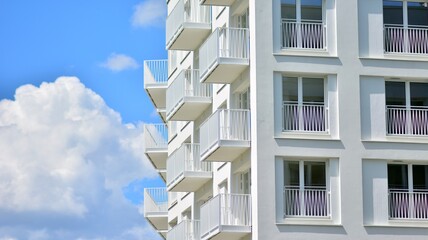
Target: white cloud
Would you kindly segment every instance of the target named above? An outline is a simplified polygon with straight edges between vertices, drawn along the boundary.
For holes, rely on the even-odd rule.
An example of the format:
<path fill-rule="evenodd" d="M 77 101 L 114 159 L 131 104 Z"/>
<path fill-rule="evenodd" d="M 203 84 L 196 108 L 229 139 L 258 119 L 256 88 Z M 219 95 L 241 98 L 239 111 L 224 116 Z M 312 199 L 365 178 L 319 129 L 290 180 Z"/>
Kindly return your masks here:
<path fill-rule="evenodd" d="M 132 26 L 137 27 L 160 26 L 165 23 L 166 15 L 166 2 L 162 0 L 147 0 L 140 3 L 134 7 L 134 12 L 132 18 Z"/>
<path fill-rule="evenodd" d="M 100 64 L 100 66 L 108 69 L 112 71 L 117 72 L 132 69 L 136 69 L 140 67 L 136 60 L 129 56 L 122 54 L 120 54 L 112 53 L 105 62 Z"/>
<path fill-rule="evenodd" d="M 28 85 L 22 86 L 16 90 L 15 100 L 0 100 L 0 239 L 142 239 L 131 234 L 140 229 L 146 229 L 147 225 L 138 211 L 138 206 L 133 205 L 123 196 L 122 189 L 136 179 L 152 178 L 157 175 L 143 153 L 142 125 L 122 124 L 120 115 L 108 107 L 100 96 L 84 86 L 76 77 L 60 77 L 53 83 L 44 83 L 39 87 Z M 159 239 L 155 233 L 153 239 Z"/>

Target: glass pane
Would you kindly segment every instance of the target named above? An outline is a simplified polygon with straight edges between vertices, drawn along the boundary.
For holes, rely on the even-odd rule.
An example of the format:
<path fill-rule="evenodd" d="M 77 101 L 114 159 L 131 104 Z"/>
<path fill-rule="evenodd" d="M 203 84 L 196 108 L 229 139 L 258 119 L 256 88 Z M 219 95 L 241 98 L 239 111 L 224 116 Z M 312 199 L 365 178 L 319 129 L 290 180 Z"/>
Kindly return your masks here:
<path fill-rule="evenodd" d="M 304 165 L 304 171 L 305 181 L 304 185 L 306 189 L 317 188 L 325 188 L 326 186 L 326 174 L 325 163 L 323 162 L 305 162 Z"/>
<path fill-rule="evenodd" d="M 388 188 L 391 189 L 402 189 L 407 190 L 408 188 L 408 167 L 407 165 L 393 164 L 389 164 L 388 167 Z"/>
<path fill-rule="evenodd" d="M 286 102 L 292 102 L 297 103 L 298 101 L 298 79 L 295 77 L 284 77 L 283 80 L 283 101 Z"/>
<path fill-rule="evenodd" d="M 424 26 L 428 26 L 428 8 L 423 5 L 427 3 L 415 2 L 408 2 L 408 24 L 411 25 Z"/>
<path fill-rule="evenodd" d="M 301 0 L 301 15 L 302 21 L 308 20 L 311 21 L 322 21 L 322 0 Z"/>
<path fill-rule="evenodd" d="M 383 4 L 383 8 L 384 24 L 397 24 L 402 25 L 403 23 L 403 3 L 400 1 L 384 1 Z"/>
<path fill-rule="evenodd" d="M 299 162 L 297 161 L 286 161 L 284 164 L 284 186 L 293 186 L 298 187 L 299 185 Z"/>
<path fill-rule="evenodd" d="M 406 104 L 405 82 L 390 82 L 388 80 L 385 84 L 386 90 L 386 105 L 391 106 L 405 106 Z"/>
<path fill-rule="evenodd" d="M 318 78 L 304 78 L 302 79 L 303 91 L 303 100 L 304 104 L 323 103 L 324 103 L 324 79 Z"/>
<path fill-rule="evenodd" d="M 428 107 L 428 83 L 410 83 L 410 90 L 411 102 L 411 106 L 423 106 Z"/>
<path fill-rule="evenodd" d="M 428 165 L 413 165 L 413 188 L 415 191 L 420 190 L 428 190 Z"/>
<path fill-rule="evenodd" d="M 296 18 L 296 0 L 281 0 L 281 17 L 284 19 L 291 19 L 295 20 Z"/>

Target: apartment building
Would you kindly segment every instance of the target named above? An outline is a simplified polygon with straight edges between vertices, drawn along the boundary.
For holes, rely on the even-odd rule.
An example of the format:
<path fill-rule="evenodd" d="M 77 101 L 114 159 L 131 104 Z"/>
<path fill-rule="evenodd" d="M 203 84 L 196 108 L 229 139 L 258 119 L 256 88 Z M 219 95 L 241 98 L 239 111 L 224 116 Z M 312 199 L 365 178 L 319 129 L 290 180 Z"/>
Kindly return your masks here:
<path fill-rule="evenodd" d="M 167 240 L 216 239 L 356 239 L 428 239 L 428 0 L 169 0 L 166 33 L 167 60 L 147 60 L 144 64 L 144 86 L 164 123 L 146 125 L 144 142 L 147 156 L 165 181 L 165 188 L 144 189 L 144 215 L 157 231 Z"/>

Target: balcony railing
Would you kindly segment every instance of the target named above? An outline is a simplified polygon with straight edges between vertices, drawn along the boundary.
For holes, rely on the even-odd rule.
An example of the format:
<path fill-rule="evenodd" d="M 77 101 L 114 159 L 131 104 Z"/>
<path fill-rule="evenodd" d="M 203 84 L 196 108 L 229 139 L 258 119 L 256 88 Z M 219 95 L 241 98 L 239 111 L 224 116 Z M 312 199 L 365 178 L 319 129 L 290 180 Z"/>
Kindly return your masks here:
<path fill-rule="evenodd" d="M 168 187 L 176 182 L 179 178 L 183 176 L 185 172 L 211 172 L 211 163 L 207 162 L 200 162 L 200 148 L 199 144 L 189 144 L 185 143 L 179 148 L 174 152 L 170 156 L 167 161 L 167 183 Z"/>
<path fill-rule="evenodd" d="M 198 220 L 184 220 L 181 222 L 169 231 L 167 236 L 167 240 L 199 240 L 200 238 L 200 221 Z"/>
<path fill-rule="evenodd" d="M 203 123 L 200 128 L 201 139 L 201 154 L 209 150 L 212 146 L 220 141 L 226 140 L 227 141 L 245 141 L 249 142 L 251 140 L 250 129 L 250 111 L 242 109 L 219 109 L 210 116 L 208 120 Z"/>
<path fill-rule="evenodd" d="M 146 124 L 144 127 L 144 133 L 145 147 L 146 151 L 150 150 L 163 149 L 167 148 L 168 130 L 166 124 Z"/>
<path fill-rule="evenodd" d="M 286 186 L 284 189 L 284 218 L 293 217 L 327 217 L 327 218 L 331 216 L 330 207 L 330 195 L 328 191 L 324 188 L 318 188 L 310 187 L 310 189 L 299 189 L 298 187 Z"/>
<path fill-rule="evenodd" d="M 167 119 L 170 119 L 173 114 L 177 111 L 186 100 L 186 99 L 191 102 L 193 98 L 196 101 L 203 99 L 211 99 L 212 95 L 212 84 L 207 84 L 201 83 L 199 77 L 199 70 L 194 70 L 186 69 L 181 72 L 173 82 L 169 85 L 167 92 L 167 105 L 166 103 L 167 111 Z"/>
<path fill-rule="evenodd" d="M 145 61 L 144 62 L 144 82 L 145 86 L 152 84 L 165 84 L 166 86 L 168 79 L 168 60 L 147 60 Z"/>
<path fill-rule="evenodd" d="M 198 0 L 179 0 L 176 5 L 167 18 L 166 25 L 166 43 L 167 47 L 171 46 L 173 41 L 180 35 L 182 30 L 186 27 L 185 24 L 188 24 L 190 28 L 199 26 L 196 24 L 207 24 L 209 27 L 211 23 L 211 8 L 207 6 L 200 5 Z M 194 50 L 192 49 L 180 49 L 183 50 Z"/>
<path fill-rule="evenodd" d="M 329 128 L 328 121 L 328 108 L 322 103 L 317 104 L 313 103 L 309 104 L 304 103 L 303 105 L 292 102 L 283 102 L 283 131 L 287 132 L 289 131 L 312 132 L 327 132 Z"/>
<path fill-rule="evenodd" d="M 384 49 L 386 53 L 394 53 L 417 54 L 428 54 L 428 26 L 413 26 L 405 27 L 401 25 L 384 25 Z"/>
<path fill-rule="evenodd" d="M 241 63 L 249 64 L 249 30 L 245 28 L 217 28 L 210 36 L 200 48 L 200 61 L 201 79 L 205 77 L 209 72 L 215 64 L 219 64 L 220 59 L 237 60 L 237 63 L 243 64 Z"/>
<path fill-rule="evenodd" d="M 421 191 L 417 190 L 412 192 L 408 192 L 402 189 L 389 189 L 389 215 L 390 219 L 407 219 L 424 220 L 428 220 L 428 191 L 426 190 Z"/>
<path fill-rule="evenodd" d="M 203 238 L 218 230 L 221 231 L 221 226 L 226 226 L 251 227 L 252 222 L 251 213 L 251 195 L 245 194 L 219 194 L 201 206 L 201 237 Z"/>
<path fill-rule="evenodd" d="M 409 109 L 407 109 L 403 106 L 386 106 L 387 134 L 392 135 L 400 135 L 423 136 L 428 136 L 428 107 L 412 107 Z"/>
<path fill-rule="evenodd" d="M 168 195 L 166 189 L 167 188 L 145 188 L 144 191 L 144 212 L 145 216 L 152 214 L 163 214 L 161 213 L 167 214 L 168 208 Z"/>
<path fill-rule="evenodd" d="M 327 48 L 326 41 L 326 26 L 321 22 L 316 21 L 310 22 L 297 22 L 294 20 L 282 19 L 282 47 L 288 49 L 290 48 L 295 49 L 318 49 L 323 50 Z"/>

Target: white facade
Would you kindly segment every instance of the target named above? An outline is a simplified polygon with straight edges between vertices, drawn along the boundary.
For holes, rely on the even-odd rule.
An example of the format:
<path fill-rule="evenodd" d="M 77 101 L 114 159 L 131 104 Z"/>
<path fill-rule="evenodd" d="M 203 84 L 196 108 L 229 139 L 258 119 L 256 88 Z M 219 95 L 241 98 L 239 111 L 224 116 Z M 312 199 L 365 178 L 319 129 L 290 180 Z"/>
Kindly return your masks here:
<path fill-rule="evenodd" d="M 168 194 L 161 194 L 157 188 L 146 193 L 156 192 L 145 209 L 145 217 L 167 240 L 211 239 L 428 239 L 428 1 L 379 0 L 169 0 L 166 45 L 169 52 L 168 61 L 145 61 L 145 88 L 166 125 L 146 125 L 146 154 L 165 181 Z"/>

